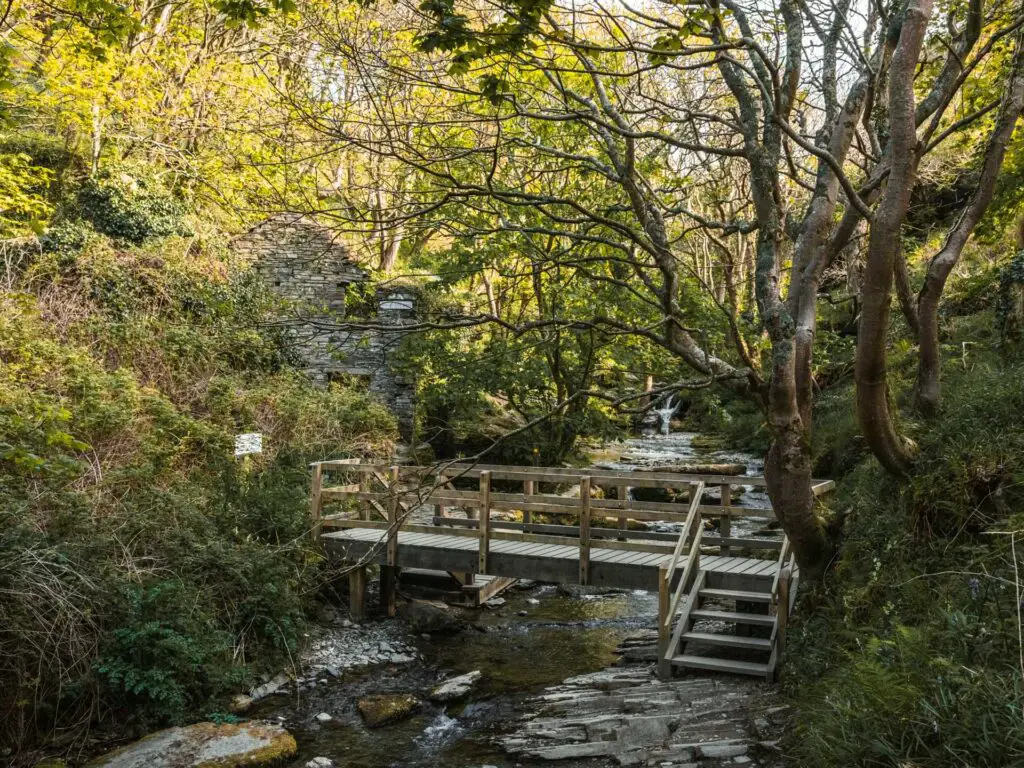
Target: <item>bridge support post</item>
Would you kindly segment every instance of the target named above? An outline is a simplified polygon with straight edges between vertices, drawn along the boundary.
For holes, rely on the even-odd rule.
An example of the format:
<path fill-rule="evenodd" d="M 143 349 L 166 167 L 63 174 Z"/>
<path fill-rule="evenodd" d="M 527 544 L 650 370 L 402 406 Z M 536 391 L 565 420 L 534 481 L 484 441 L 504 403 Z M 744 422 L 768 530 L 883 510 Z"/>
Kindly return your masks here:
<path fill-rule="evenodd" d="M 398 568 L 391 566 L 382 565 L 380 568 L 380 594 L 381 604 L 385 611 L 387 616 L 392 617 L 396 615 L 397 609 L 397 580 Z"/>
<path fill-rule="evenodd" d="M 621 502 L 624 511 L 628 505 L 629 491 L 629 486 L 623 485 L 617 486 L 617 500 Z M 621 531 L 628 531 L 628 517 L 624 514 L 618 518 L 618 526 Z M 624 535 L 620 535 L 618 538 L 619 541 L 624 541 L 628 538 Z"/>
<path fill-rule="evenodd" d="M 668 658 L 671 633 L 671 624 L 673 617 L 669 615 L 671 597 L 668 570 L 666 566 L 662 566 L 659 570 L 658 588 L 658 602 L 659 606 L 658 623 L 657 666 L 657 677 L 663 681 L 671 679 L 672 673 L 672 665 Z"/>
<path fill-rule="evenodd" d="M 523 510 L 523 521 L 524 525 L 523 529 L 524 533 L 531 533 L 532 514 L 532 510 Z M 524 494 L 527 498 L 527 502 L 530 501 L 529 497 L 533 495 L 535 491 L 535 484 L 533 480 L 525 480 L 523 484 Z"/>
<path fill-rule="evenodd" d="M 395 616 L 397 608 L 396 601 L 397 577 L 398 533 L 403 521 L 399 519 L 399 509 L 398 496 L 400 491 L 399 484 L 400 467 L 392 466 L 389 471 L 388 478 L 389 494 L 386 507 L 388 525 L 387 538 L 387 565 L 381 567 L 381 578 L 380 591 L 382 603 L 389 617 Z"/>
<path fill-rule="evenodd" d="M 720 487 L 722 514 L 719 525 L 719 534 L 721 539 L 724 540 L 731 537 L 731 498 L 732 486 L 728 484 L 722 484 Z M 730 547 L 723 543 L 720 547 L 720 554 L 727 557 L 730 553 Z"/>
<path fill-rule="evenodd" d="M 478 573 L 485 575 L 488 571 L 488 567 L 490 536 L 490 486 L 491 472 L 485 470 L 480 473 L 479 482 L 479 496 L 480 500 L 479 519 L 479 528 Z"/>
<path fill-rule="evenodd" d="M 320 544 L 320 539 L 322 524 L 322 498 L 323 476 L 323 465 L 319 462 L 313 465 L 313 472 L 311 494 L 311 536 L 314 547 L 318 548 Z"/>
<path fill-rule="evenodd" d="M 366 566 L 355 566 L 349 573 L 349 586 L 350 614 L 353 621 L 360 622 L 365 619 L 366 577 Z"/>
<path fill-rule="evenodd" d="M 589 584 L 590 556 L 591 547 L 590 534 L 591 494 L 591 477 L 585 476 L 580 478 L 580 499 L 579 540 L 579 582 L 583 585 Z"/>

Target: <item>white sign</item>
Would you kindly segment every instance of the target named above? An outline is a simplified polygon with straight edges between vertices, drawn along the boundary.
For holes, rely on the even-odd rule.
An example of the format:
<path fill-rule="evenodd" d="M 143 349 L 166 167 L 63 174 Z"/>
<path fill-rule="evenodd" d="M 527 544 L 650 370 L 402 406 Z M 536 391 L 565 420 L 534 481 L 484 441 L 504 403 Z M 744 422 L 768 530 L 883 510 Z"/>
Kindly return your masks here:
<path fill-rule="evenodd" d="M 237 457 L 249 454 L 262 453 L 262 433 L 247 433 L 245 434 L 236 435 L 235 442 L 235 456 Z"/>

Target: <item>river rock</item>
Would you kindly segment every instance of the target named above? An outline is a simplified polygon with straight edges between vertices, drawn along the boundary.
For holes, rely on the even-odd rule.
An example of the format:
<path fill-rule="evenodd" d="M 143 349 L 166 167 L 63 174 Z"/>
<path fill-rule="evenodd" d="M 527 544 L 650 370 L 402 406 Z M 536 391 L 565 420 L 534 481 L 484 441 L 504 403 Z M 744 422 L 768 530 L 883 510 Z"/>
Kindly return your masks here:
<path fill-rule="evenodd" d="M 253 703 L 275 693 L 289 683 L 290 679 L 287 674 L 281 672 L 270 681 L 254 688 L 250 692 L 250 697 Z"/>
<path fill-rule="evenodd" d="M 324 756 L 318 756 L 313 758 L 306 763 L 306 768 L 335 768 L 335 764 L 333 760 Z"/>
<path fill-rule="evenodd" d="M 464 625 L 462 621 L 450 611 L 446 605 L 424 601 L 414 600 L 399 607 L 399 614 L 414 633 L 420 634 L 425 633 L 431 634 L 438 633 L 454 633 L 462 630 Z"/>
<path fill-rule="evenodd" d="M 175 727 L 156 732 L 139 741 L 100 757 L 87 764 L 87 768 L 199 768 L 213 765 L 240 768 L 269 765 L 294 755 L 297 749 L 295 738 L 279 725 L 263 721 L 253 721 L 242 724 L 227 724 L 201 723 L 185 727 Z"/>
<path fill-rule="evenodd" d="M 477 670 L 446 680 L 432 690 L 429 696 L 430 700 L 436 702 L 448 702 L 461 698 L 469 693 L 481 677 L 481 672 Z"/>
<path fill-rule="evenodd" d="M 236 694 L 231 700 L 229 707 L 229 712 L 236 714 L 241 714 L 247 711 L 254 703 L 254 699 L 250 696 L 243 694 Z"/>
<path fill-rule="evenodd" d="M 414 696 L 410 694 L 384 694 L 368 696 L 358 701 L 358 709 L 366 725 L 371 728 L 376 728 L 406 719 L 416 713 L 421 708 L 421 702 Z"/>

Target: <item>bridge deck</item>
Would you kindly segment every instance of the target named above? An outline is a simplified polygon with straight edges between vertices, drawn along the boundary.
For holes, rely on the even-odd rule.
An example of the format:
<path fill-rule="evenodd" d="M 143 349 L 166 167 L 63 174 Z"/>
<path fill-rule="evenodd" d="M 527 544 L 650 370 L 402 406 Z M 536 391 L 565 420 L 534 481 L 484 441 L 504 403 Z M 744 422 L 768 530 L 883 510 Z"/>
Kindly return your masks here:
<path fill-rule="evenodd" d="M 579 572 L 579 548 L 575 541 L 562 545 L 496 539 L 490 542 L 488 572 L 493 575 L 556 582 L 576 582 Z M 398 542 L 397 566 L 475 573 L 478 569 L 478 540 L 469 537 L 404 531 L 397 532 Z M 594 546 L 590 552 L 590 583 L 599 586 L 634 588 L 656 591 L 658 587 L 659 569 L 671 560 L 671 554 L 615 550 Z M 386 564 L 386 531 L 376 528 L 349 528 L 322 534 L 327 552 L 348 562 L 364 561 Z M 706 571 L 740 575 L 754 579 L 773 579 L 778 569 L 777 560 L 706 555 L 700 560 L 700 567 Z"/>

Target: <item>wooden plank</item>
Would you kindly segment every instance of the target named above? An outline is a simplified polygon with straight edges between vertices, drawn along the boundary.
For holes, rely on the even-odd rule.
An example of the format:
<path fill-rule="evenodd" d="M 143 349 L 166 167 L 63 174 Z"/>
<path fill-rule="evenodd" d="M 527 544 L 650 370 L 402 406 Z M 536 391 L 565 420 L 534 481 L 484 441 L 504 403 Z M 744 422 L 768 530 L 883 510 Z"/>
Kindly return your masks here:
<path fill-rule="evenodd" d="M 537 482 L 557 483 L 576 482 L 584 474 L 590 475 L 593 481 L 605 482 L 619 480 L 626 481 L 634 487 L 685 487 L 690 483 L 700 480 L 709 483 L 726 482 L 754 486 L 765 486 L 765 478 L 758 476 L 743 476 L 654 472 L 635 472 L 631 471 L 588 469 L 584 470 L 558 467 L 513 467 L 502 465 L 472 464 L 452 464 L 446 466 L 446 471 L 452 473 L 459 472 L 468 477 L 474 476 L 481 471 L 492 471 L 492 479 L 514 480 L 531 479 Z M 667 485 L 659 486 L 651 485 L 652 482 L 661 482 Z"/>
<path fill-rule="evenodd" d="M 822 481 L 812 481 L 812 490 L 815 497 L 819 496 L 832 491 L 835 487 L 835 481 L 831 480 L 824 480 Z"/>
<path fill-rule="evenodd" d="M 767 665 L 762 663 L 749 662 L 711 657 L 691 655 L 679 655 L 672 658 L 671 663 L 686 668 L 741 674 L 760 677 L 764 677 L 767 673 Z"/>
<path fill-rule="evenodd" d="M 629 501 L 624 504 L 610 498 L 592 502 L 592 518 L 599 518 L 617 522 L 624 514 L 636 520 L 684 522 L 687 508 L 678 503 Z M 534 494 L 528 497 L 524 494 L 491 493 L 491 509 L 573 516 L 578 514 L 578 505 L 562 496 L 543 494 Z M 449 504 L 455 506 L 474 507 L 480 503 L 477 491 L 440 489 L 425 493 L 408 489 L 400 495 L 416 505 L 437 504 Z M 774 520 L 774 513 L 770 508 L 731 506 L 730 511 L 731 517 L 753 517 Z M 368 492 L 361 491 L 346 495 L 362 500 L 385 500 L 388 494 L 382 492 Z M 698 512 L 705 517 L 721 517 L 720 505 L 700 505 Z"/>
<path fill-rule="evenodd" d="M 682 635 L 682 640 L 687 643 L 692 642 L 725 647 L 740 648 L 750 650 L 770 651 L 772 646 L 771 640 L 764 638 L 748 637 L 731 634 L 723 634 L 696 632 L 687 632 Z"/>
<path fill-rule="evenodd" d="M 723 538 L 723 537 L 711 534 L 705 534 L 703 538 L 704 544 L 708 546 L 720 546 L 723 556 L 727 556 L 727 547 L 731 546 L 740 547 L 757 550 L 771 550 L 775 551 L 780 550 L 783 544 L 782 540 L 778 539 L 751 538 L 747 537 L 740 538 L 734 537 Z"/>
<path fill-rule="evenodd" d="M 625 551 L 596 551 L 593 555 L 593 559 L 597 562 L 627 564 L 637 557 L 640 553 Z"/>
<path fill-rule="evenodd" d="M 763 561 L 753 559 L 749 559 L 744 562 L 735 568 L 732 572 L 739 575 L 746 574 L 753 575 L 750 571 L 755 571 L 759 569 Z"/>
<path fill-rule="evenodd" d="M 767 603 L 771 601 L 771 595 L 767 592 L 762 592 L 709 588 L 701 589 L 701 595 L 720 600 L 732 600 L 746 602 L 756 602 Z"/>
<path fill-rule="evenodd" d="M 678 533 L 670 533 L 644 530 L 632 531 L 623 534 L 619 529 L 600 525 L 605 519 L 595 519 L 591 514 L 591 539 L 606 538 L 604 539 L 626 541 L 633 539 L 675 543 L 678 537 Z M 573 525 L 532 523 L 528 526 L 523 523 L 501 520 L 491 520 L 492 531 L 499 530 L 523 531 L 542 534 L 571 536 L 575 538 L 578 533 L 578 526 Z M 478 521 L 465 519 L 433 517 L 432 522 L 436 525 L 442 524 L 455 527 L 474 529 L 479 527 Z"/>
<path fill-rule="evenodd" d="M 755 614 L 731 611 L 717 611 L 711 610 L 699 609 L 691 612 L 691 617 L 697 619 L 732 622 L 739 624 L 749 624 L 761 626 L 773 626 L 775 622 L 775 617 L 769 615 Z"/>

